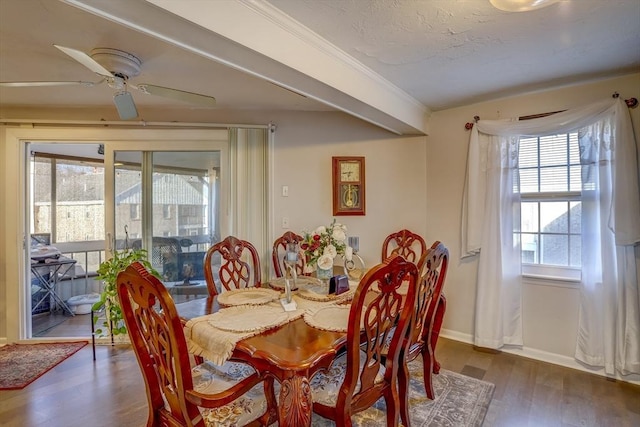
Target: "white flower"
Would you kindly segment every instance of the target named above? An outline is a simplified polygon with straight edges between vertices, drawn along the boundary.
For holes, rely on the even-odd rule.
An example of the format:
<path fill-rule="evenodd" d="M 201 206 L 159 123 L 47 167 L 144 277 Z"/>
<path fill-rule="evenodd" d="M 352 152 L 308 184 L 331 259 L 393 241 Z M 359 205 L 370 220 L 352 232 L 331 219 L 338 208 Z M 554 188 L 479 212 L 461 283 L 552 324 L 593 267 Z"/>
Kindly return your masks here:
<path fill-rule="evenodd" d="M 346 234 L 344 230 L 341 229 L 343 228 L 337 227 L 333 229 L 332 238 L 340 242 L 345 241 L 346 239 Z"/>
<path fill-rule="evenodd" d="M 353 252 L 353 248 L 349 246 L 348 245 L 345 249 L 345 258 L 347 261 L 351 261 L 352 259 Z"/>
<path fill-rule="evenodd" d="M 315 271 L 315 267 L 313 265 L 307 264 L 304 266 L 304 270 L 303 270 L 305 274 L 309 274 Z"/>
<path fill-rule="evenodd" d="M 317 263 L 318 268 L 325 269 L 329 269 L 333 268 L 333 257 L 327 254 L 326 254 L 319 257 Z"/>
<path fill-rule="evenodd" d="M 322 235 L 323 234 L 326 232 L 326 227 L 324 226 L 319 226 L 314 232 L 314 234 Z"/>
<path fill-rule="evenodd" d="M 335 258 L 337 255 L 337 250 L 335 246 L 331 244 L 330 244 L 326 246 L 323 252 L 323 255 L 328 255 L 332 257 L 330 258 Z"/>

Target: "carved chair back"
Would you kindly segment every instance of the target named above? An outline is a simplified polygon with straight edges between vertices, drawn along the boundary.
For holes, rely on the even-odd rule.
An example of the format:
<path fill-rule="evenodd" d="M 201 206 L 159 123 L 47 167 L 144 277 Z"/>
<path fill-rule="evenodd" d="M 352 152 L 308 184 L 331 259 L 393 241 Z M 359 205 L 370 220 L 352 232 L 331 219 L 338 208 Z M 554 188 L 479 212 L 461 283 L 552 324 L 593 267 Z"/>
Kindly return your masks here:
<path fill-rule="evenodd" d="M 135 262 L 117 276 L 117 290 L 125 321 L 145 382 L 149 407 L 148 426 L 173 425 L 189 425 L 204 426 L 203 422 L 192 423 L 191 420 L 196 420 L 201 416 L 198 407 L 187 400 L 185 396 L 185 390 L 193 390 L 193 381 L 188 353 L 181 320 L 178 314 L 173 300 L 163 284 L 146 270 L 142 264 Z"/>
<path fill-rule="evenodd" d="M 383 260 L 394 254 L 398 254 L 408 261 L 412 262 L 416 264 L 427 248 L 425 241 L 421 236 L 406 229 L 404 229 L 387 236 L 382 245 L 382 254 L 381 259 Z"/>
<path fill-rule="evenodd" d="M 261 287 L 261 271 L 259 255 L 255 247 L 249 242 L 232 236 L 228 236 L 223 240 L 210 247 L 205 256 L 204 263 L 204 272 L 209 294 L 212 297 L 218 294 L 217 282 L 227 290 L 238 289 L 248 287 Z M 214 271 L 214 265 L 219 264 L 219 268 Z"/>
<path fill-rule="evenodd" d="M 422 355 L 424 384 L 427 397 L 431 399 L 435 398 L 431 374 L 439 372 L 433 368 L 436 362 L 434 353 L 441 320 L 436 326 L 436 314 L 439 310 L 443 317 L 445 303 L 442 291 L 448 267 L 448 250 L 441 242 L 437 241 L 422 255 L 418 263 L 418 268 L 420 276 L 416 286 L 416 293 L 415 308 L 412 314 L 411 323 L 407 333 L 408 344 L 403 347 L 407 350 L 404 356 L 405 364 L 401 365 L 398 382 L 400 397 L 400 413 L 404 425 L 409 425 L 408 401 L 409 389 L 409 374 L 406 363 L 413 361 L 418 355 Z"/>
<path fill-rule="evenodd" d="M 303 237 L 290 231 L 287 231 L 281 236 L 277 238 L 274 242 L 272 250 L 272 259 L 275 277 L 282 277 L 286 270 L 284 262 L 286 255 L 287 245 L 291 243 L 297 243 L 298 245 L 303 241 Z M 304 273 L 305 261 L 303 253 L 300 253 L 296 265 L 296 271 L 297 275 L 303 275 Z"/>
<path fill-rule="evenodd" d="M 415 300 L 415 284 L 418 278 L 418 271 L 416 266 L 399 256 L 393 256 L 368 271 L 360 282 L 354 297 L 350 311 L 347 335 L 347 347 L 346 351 L 347 365 L 344 382 L 341 387 L 336 407 L 337 413 L 344 412 L 356 413 L 369 407 L 381 397 L 385 397 L 391 418 L 399 406 L 399 399 L 397 391 L 397 374 L 400 354 L 404 352 L 402 346 L 406 345 L 405 335 L 409 326 Z M 406 296 L 397 292 L 405 282 L 409 282 Z M 385 368 L 382 382 L 379 377 L 381 363 Z M 387 357 L 383 359 L 382 354 L 389 342 Z"/>

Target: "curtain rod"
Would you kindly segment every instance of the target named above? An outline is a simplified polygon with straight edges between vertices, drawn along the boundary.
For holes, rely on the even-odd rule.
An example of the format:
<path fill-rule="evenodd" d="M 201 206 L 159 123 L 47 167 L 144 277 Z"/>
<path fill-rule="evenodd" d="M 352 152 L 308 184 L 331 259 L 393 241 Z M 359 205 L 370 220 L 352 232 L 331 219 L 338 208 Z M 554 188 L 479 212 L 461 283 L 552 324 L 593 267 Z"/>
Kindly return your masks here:
<path fill-rule="evenodd" d="M 229 124 L 193 122 L 157 122 L 135 121 L 92 121 L 72 120 L 22 119 L 0 119 L 0 124 L 21 124 L 44 125 L 69 125 L 92 126 L 130 127 L 168 127 L 224 129 L 232 127 L 245 128 L 249 128 L 270 129 L 275 128 L 274 124 L 263 125 L 249 124 Z"/>
<path fill-rule="evenodd" d="M 522 120 L 528 120 L 537 118 L 546 117 L 560 112 L 567 111 L 565 110 L 561 110 L 557 111 L 524 116 L 521 116 L 517 119 Z M 635 108 L 638 104 L 638 98 L 630 98 L 624 100 L 628 108 Z M 474 123 L 477 123 L 480 119 L 480 117 L 476 115 L 474 118 L 474 122 L 468 122 L 464 125 L 466 130 L 472 130 Z M 615 91 L 612 95 L 613 98 L 619 98 L 619 94 Z"/>

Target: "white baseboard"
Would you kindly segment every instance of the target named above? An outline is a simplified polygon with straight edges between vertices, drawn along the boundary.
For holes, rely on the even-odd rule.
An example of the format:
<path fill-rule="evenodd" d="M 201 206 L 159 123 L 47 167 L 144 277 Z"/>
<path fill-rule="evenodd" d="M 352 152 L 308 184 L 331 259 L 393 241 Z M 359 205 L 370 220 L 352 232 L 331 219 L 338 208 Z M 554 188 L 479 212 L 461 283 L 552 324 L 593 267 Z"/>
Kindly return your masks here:
<path fill-rule="evenodd" d="M 634 374 L 622 377 L 617 372 L 615 378 L 605 374 L 604 369 L 595 369 L 587 367 L 573 358 L 563 355 L 548 352 L 541 350 L 528 347 L 523 347 L 505 346 L 499 351 L 532 359 L 550 363 L 569 368 L 578 370 L 605 377 L 609 377 L 636 385 L 640 385 L 640 375 Z M 473 337 L 469 334 L 462 333 L 457 331 L 441 329 L 440 336 L 453 340 L 473 345 Z"/>

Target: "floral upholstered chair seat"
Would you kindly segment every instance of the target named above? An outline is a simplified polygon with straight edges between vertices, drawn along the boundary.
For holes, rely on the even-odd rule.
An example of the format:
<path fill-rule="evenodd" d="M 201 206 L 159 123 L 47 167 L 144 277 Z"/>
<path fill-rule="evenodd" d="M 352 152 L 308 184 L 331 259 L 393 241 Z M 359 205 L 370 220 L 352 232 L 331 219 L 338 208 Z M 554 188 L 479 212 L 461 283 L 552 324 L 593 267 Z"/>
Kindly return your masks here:
<path fill-rule="evenodd" d="M 312 392 L 312 397 L 313 401 L 329 406 L 336 406 L 337 396 L 345 377 L 347 364 L 346 359 L 346 354 L 343 354 L 334 361 L 327 371 L 323 372 L 319 372 L 312 378 L 310 383 Z M 382 382 L 384 376 L 385 368 L 381 365 L 375 380 L 376 383 Z M 360 354 L 360 368 L 359 372 L 361 372 L 366 355 L 363 351 Z M 360 392 L 360 382 L 358 379 L 354 393 Z"/>
<path fill-rule="evenodd" d="M 260 382 L 248 392 L 237 399 L 226 405 L 216 408 L 200 408 L 205 424 L 211 427 L 230 427 L 243 426 L 255 420 L 266 412 L 267 403 L 264 393 L 264 385 Z M 194 389 L 199 392 L 210 394 L 218 393 L 228 389 L 255 372 L 251 366 L 243 363 L 227 362 L 222 367 L 209 362 L 205 362 L 193 368 L 192 373 L 194 384 Z"/>

